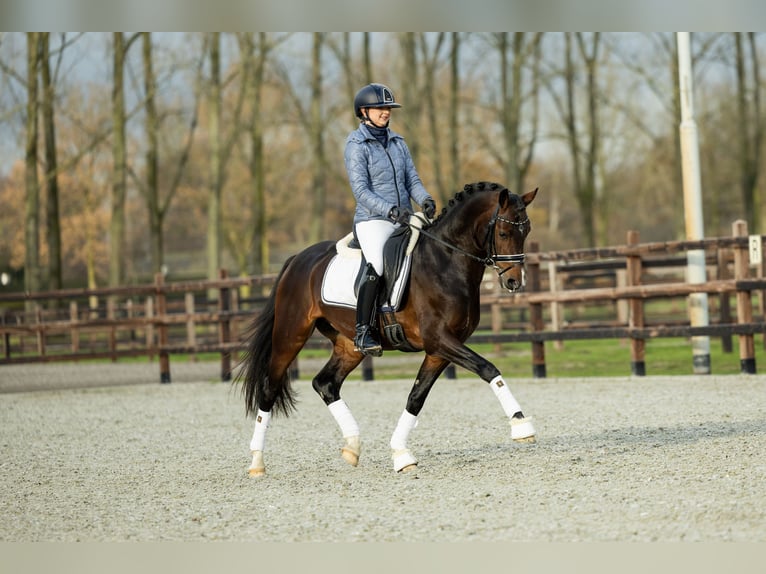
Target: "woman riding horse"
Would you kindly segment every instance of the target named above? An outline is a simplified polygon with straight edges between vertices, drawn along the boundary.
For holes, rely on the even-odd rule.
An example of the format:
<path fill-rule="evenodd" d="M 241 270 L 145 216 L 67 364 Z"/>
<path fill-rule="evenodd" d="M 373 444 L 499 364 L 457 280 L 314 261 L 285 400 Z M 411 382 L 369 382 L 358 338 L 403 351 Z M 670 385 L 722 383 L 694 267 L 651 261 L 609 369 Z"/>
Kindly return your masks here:
<path fill-rule="evenodd" d="M 532 227 L 525 209 L 537 195 L 537 189 L 520 196 L 495 183 L 477 183 L 465 186 L 431 225 L 423 229 L 412 254 L 412 269 L 404 301 L 395 315 L 411 348 L 424 351 L 425 355 L 390 442 L 395 471 L 400 471 L 416 465 L 417 461 L 407 447 L 407 439 L 435 381 L 450 363 L 463 367 L 489 384 L 511 424 L 511 440 L 523 442 L 534 442 L 535 431 L 496 366 L 464 344 L 480 321 L 480 288 L 486 267 L 495 268 L 502 286 L 512 292 L 524 286 L 524 242 Z M 289 413 L 296 403 L 290 382 L 289 367 L 315 329 L 332 342 L 333 350 L 329 360 L 312 381 L 312 386 L 328 407 L 340 428 L 346 443 L 341 450 L 343 458 L 352 465 L 357 465 L 361 449 L 358 424 L 340 394 L 341 387 L 348 374 L 358 366 L 363 357 L 354 347 L 355 315 L 354 310 L 323 301 L 321 291 L 325 272 L 330 262 L 337 254 L 335 242 L 327 241 L 311 246 L 288 259 L 280 272 L 267 303 L 254 320 L 247 353 L 237 379 L 242 381 L 247 412 L 257 418 L 250 446 L 253 458 L 249 473 L 256 477 L 266 473 L 263 454 L 267 429 L 273 412 Z M 393 349 L 392 344 L 384 340 L 383 349 Z"/>

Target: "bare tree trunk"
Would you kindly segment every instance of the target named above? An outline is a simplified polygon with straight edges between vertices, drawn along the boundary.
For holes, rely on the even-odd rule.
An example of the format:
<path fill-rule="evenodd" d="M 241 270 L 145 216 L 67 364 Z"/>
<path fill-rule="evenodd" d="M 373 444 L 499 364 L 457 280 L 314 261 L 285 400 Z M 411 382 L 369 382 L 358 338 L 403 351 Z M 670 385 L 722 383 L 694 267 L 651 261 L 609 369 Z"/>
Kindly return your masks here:
<path fill-rule="evenodd" d="M 498 149 L 488 137 L 486 144 L 503 169 L 506 185 L 516 192 L 522 189 L 524 180 L 532 162 L 539 121 L 539 105 L 540 67 L 539 56 L 542 34 L 535 34 L 529 39 L 526 33 L 516 32 L 511 39 L 508 33 L 502 32 L 493 35 L 500 62 L 501 103 L 497 113 L 503 135 L 502 142 L 502 149 Z M 523 142 L 521 138 L 521 127 L 524 113 L 528 108 L 531 112 L 529 117 L 530 135 L 529 140 Z M 526 82 L 525 71 L 528 67 L 531 74 L 531 82 Z M 528 93 L 523 89 L 529 85 Z"/>
<path fill-rule="evenodd" d="M 327 162 L 324 144 L 322 114 L 321 110 L 322 96 L 322 67 L 321 62 L 322 46 L 324 42 L 324 33 L 314 32 L 313 39 L 311 93 L 309 136 L 312 143 L 313 156 L 312 195 L 314 199 L 312 211 L 313 213 L 309 235 L 310 242 L 315 243 L 323 239 L 326 201 L 326 189 L 325 174 L 327 170 Z"/>
<path fill-rule="evenodd" d="M 743 37 L 746 33 L 734 33 L 736 49 L 737 103 L 740 151 L 739 155 L 740 171 L 740 188 L 745 216 L 751 233 L 758 233 L 760 228 L 759 210 L 757 204 L 756 187 L 758 181 L 761 155 L 762 129 L 763 122 L 760 112 L 760 81 L 758 67 L 758 56 L 753 33 L 747 33 L 750 63 L 750 74 L 748 74 L 746 49 L 743 45 Z"/>
<path fill-rule="evenodd" d="M 221 197 L 223 180 L 222 176 L 221 137 L 220 128 L 221 118 L 220 32 L 214 32 L 209 35 L 210 43 L 210 64 L 211 74 L 209 86 L 209 104 L 210 186 L 208 202 L 207 251 L 207 275 L 209 280 L 214 280 L 218 278 L 218 271 L 221 266 Z M 215 289 L 209 293 L 209 297 L 215 295 Z"/>
<path fill-rule="evenodd" d="M 460 106 L 459 98 L 460 90 L 460 72 L 459 67 L 460 45 L 461 40 L 459 31 L 451 33 L 450 72 L 450 97 L 449 120 L 449 147 L 450 151 L 449 158 L 451 162 L 450 181 L 450 185 L 452 193 L 457 192 L 461 188 L 460 183 L 461 174 L 460 167 L 459 140 L 459 115 L 458 111 Z M 447 198 L 452 195 L 448 191 Z"/>
<path fill-rule="evenodd" d="M 363 45 L 364 67 L 364 83 L 367 84 L 373 82 L 372 71 L 371 39 L 370 32 L 363 32 Z"/>
<path fill-rule="evenodd" d="M 419 78 L 417 61 L 415 33 L 411 32 L 399 33 L 399 38 L 403 56 L 403 78 L 402 85 L 398 87 L 391 86 L 397 98 L 403 105 L 402 111 L 403 129 L 406 133 L 407 142 L 414 164 L 418 166 L 420 147 L 418 126 L 421 113 Z"/>
<path fill-rule="evenodd" d="M 584 157 L 586 161 L 584 189 L 579 192 L 586 198 L 590 198 L 591 202 L 593 233 L 594 241 L 599 244 L 605 244 L 608 236 L 608 207 L 600 185 L 598 185 L 598 176 L 597 171 L 600 158 L 600 126 L 597 101 L 599 85 L 597 76 L 598 68 L 598 58 L 600 38 L 600 33 L 594 33 L 590 54 L 582 33 L 576 33 L 580 53 L 586 67 L 588 112 L 587 123 L 588 150 Z"/>
<path fill-rule="evenodd" d="M 126 163 L 126 118 L 124 88 L 124 65 L 127 48 L 122 32 L 114 32 L 113 37 L 113 75 L 112 98 L 112 126 L 113 130 L 112 145 L 113 170 L 112 175 L 112 207 L 110 229 L 109 286 L 120 286 L 124 280 L 123 269 L 126 261 L 125 246 L 125 205 L 127 170 Z"/>
<path fill-rule="evenodd" d="M 417 37 L 420 45 L 423 64 L 423 75 L 424 80 L 423 91 L 426 104 L 429 129 L 431 137 L 430 155 L 433 168 L 433 174 L 436 184 L 436 195 L 441 199 L 441 203 L 445 205 L 449 198 L 444 181 L 441 163 L 441 140 L 437 116 L 438 106 L 436 99 L 436 73 L 439 61 L 439 57 L 445 34 L 441 31 L 437 36 L 433 53 L 429 54 L 427 42 L 424 33 L 419 33 Z"/>
<path fill-rule="evenodd" d="M 146 161 L 146 196 L 149 215 L 150 249 L 153 275 L 162 271 L 163 266 L 163 234 L 162 230 L 164 214 L 161 208 L 158 181 L 158 171 L 159 153 L 158 134 L 160 128 L 155 99 L 156 95 L 156 80 L 153 69 L 151 33 L 145 32 L 142 35 L 142 54 L 144 77 L 146 119 L 145 124 L 147 142 Z"/>
<path fill-rule="evenodd" d="M 41 51 L 42 101 L 43 127 L 45 143 L 46 173 L 45 180 L 47 192 L 46 208 L 47 212 L 48 278 L 47 289 L 56 290 L 62 288 L 62 258 L 61 235 L 59 208 L 59 190 L 58 186 L 56 140 L 54 109 L 54 88 L 51 77 L 49 59 L 50 55 L 49 40 L 49 32 L 40 33 Z"/>
<path fill-rule="evenodd" d="M 27 104 L 26 133 L 25 180 L 26 195 L 25 208 L 25 267 L 24 274 L 26 291 L 31 292 L 39 291 L 41 286 L 39 256 L 40 249 L 39 238 L 39 184 L 37 171 L 38 167 L 37 147 L 38 143 L 38 78 L 40 43 L 39 33 L 29 32 L 27 36 Z M 26 306 L 31 309 L 31 304 Z"/>
<path fill-rule="evenodd" d="M 565 33 L 565 68 L 564 72 L 566 105 L 559 109 L 566 126 L 567 136 L 572 162 L 574 191 L 580 213 L 583 229 L 588 247 L 595 247 L 597 240 L 597 217 L 599 209 L 596 185 L 596 180 L 600 141 L 597 102 L 597 82 L 599 33 L 594 33 L 591 54 L 588 53 L 582 33 L 575 33 L 573 38 L 577 41 L 579 52 L 586 66 L 587 87 L 586 94 L 587 101 L 586 134 L 580 134 L 577 121 L 575 69 L 572 42 L 572 33 Z"/>
<path fill-rule="evenodd" d="M 256 57 L 256 43 L 254 38 L 251 34 L 247 34 L 242 37 L 247 65 L 252 71 L 252 116 L 249 133 L 251 146 L 251 154 L 249 160 L 249 167 L 252 183 L 252 248 L 250 252 L 250 272 L 254 274 L 265 274 L 269 272 L 269 245 L 267 231 L 264 158 L 263 131 L 261 114 L 262 98 L 266 60 L 269 49 L 267 32 L 258 32 L 258 53 Z"/>

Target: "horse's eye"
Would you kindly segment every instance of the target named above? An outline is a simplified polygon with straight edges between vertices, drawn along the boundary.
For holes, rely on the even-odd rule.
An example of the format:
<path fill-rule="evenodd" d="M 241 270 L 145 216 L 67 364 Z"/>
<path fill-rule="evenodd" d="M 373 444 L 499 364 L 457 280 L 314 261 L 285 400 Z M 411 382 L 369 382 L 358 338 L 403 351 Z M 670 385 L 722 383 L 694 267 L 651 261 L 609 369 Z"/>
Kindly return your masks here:
<path fill-rule="evenodd" d="M 499 233 L 500 238 L 506 238 L 508 237 L 508 233 L 504 231 L 499 231 L 498 235 Z"/>

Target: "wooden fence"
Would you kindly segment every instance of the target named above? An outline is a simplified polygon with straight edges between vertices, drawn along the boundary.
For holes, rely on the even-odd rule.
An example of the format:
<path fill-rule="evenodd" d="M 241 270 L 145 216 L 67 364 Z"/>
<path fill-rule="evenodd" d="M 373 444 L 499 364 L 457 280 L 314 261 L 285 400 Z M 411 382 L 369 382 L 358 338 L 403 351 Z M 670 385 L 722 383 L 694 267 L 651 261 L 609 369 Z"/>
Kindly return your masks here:
<path fill-rule="evenodd" d="M 482 323 L 468 342 L 496 344 L 526 342 L 532 345 L 532 375 L 546 377 L 545 343 L 579 339 L 617 338 L 630 340 L 632 374 L 645 374 L 645 340 L 660 337 L 721 337 L 725 349 L 733 337 L 738 337 L 741 372 L 756 373 L 754 335 L 766 332 L 764 317 L 763 236 L 748 236 L 745 222 L 734 222 L 732 236 L 694 241 L 639 243 L 637 232 L 628 232 L 626 245 L 603 248 L 540 252 L 537 244 L 530 241 L 527 259 L 528 290 L 514 294 L 500 292 L 494 272 L 489 272 L 482 290 Z M 73 289 L 50 292 L 0 294 L 0 364 L 118 358 L 137 356 L 158 357 L 161 382 L 170 382 L 170 355 L 212 353 L 220 354 L 222 381 L 232 376 L 232 355 L 245 349 L 240 335 L 262 305 L 276 275 L 229 278 L 222 270 L 218 281 L 165 282 L 159 274 L 153 284 L 94 289 Z M 717 304 L 708 325 L 690 325 L 685 310 L 686 300 L 692 293 L 714 294 Z M 688 251 L 704 250 L 709 278 L 705 283 L 691 284 L 684 279 Z M 682 301 L 680 312 L 670 319 L 646 313 L 645 302 L 653 300 Z M 331 347 L 318 335 L 310 340 L 308 347 Z M 364 379 L 372 379 L 372 359 L 364 362 Z M 600 316 L 594 319 L 581 311 L 590 305 L 598 309 Z M 731 313 L 730 297 L 735 298 L 736 314 Z M 207 299 L 210 292 L 217 293 L 216 299 Z"/>

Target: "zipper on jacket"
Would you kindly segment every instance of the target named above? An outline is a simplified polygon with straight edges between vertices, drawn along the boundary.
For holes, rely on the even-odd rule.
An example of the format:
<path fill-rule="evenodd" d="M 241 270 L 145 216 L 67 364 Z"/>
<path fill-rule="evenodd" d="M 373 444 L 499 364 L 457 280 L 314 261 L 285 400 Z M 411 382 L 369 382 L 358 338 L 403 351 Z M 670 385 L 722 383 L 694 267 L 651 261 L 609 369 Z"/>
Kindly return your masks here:
<path fill-rule="evenodd" d="M 394 163 L 386 147 L 384 147 L 384 151 L 388 158 L 391 165 L 394 177 L 394 182 L 397 195 L 397 207 L 401 207 L 401 202 L 400 191 L 398 185 L 397 173 L 395 167 Z M 378 143 L 379 145 L 383 145 L 379 142 Z"/>

